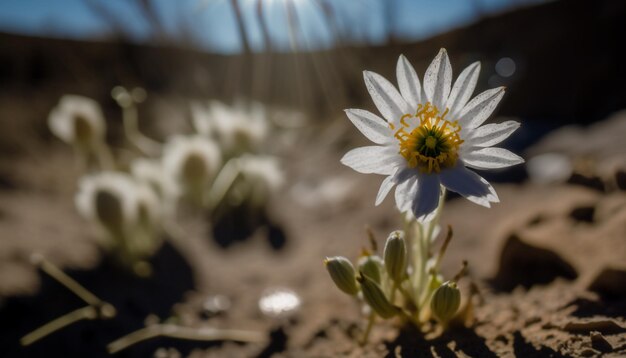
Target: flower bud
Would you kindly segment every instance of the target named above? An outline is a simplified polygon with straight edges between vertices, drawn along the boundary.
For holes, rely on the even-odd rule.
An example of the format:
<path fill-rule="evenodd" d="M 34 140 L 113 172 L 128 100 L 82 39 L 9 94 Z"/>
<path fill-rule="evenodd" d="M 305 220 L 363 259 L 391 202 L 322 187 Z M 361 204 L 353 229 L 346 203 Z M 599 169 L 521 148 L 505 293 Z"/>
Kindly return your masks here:
<path fill-rule="evenodd" d="M 360 272 L 364 275 L 368 277 L 378 284 L 382 283 L 381 282 L 381 273 L 383 269 L 383 263 L 380 257 L 373 255 L 367 255 L 361 257 L 358 262 L 358 267 Z"/>
<path fill-rule="evenodd" d="M 383 255 L 384 259 L 384 263 L 388 274 L 394 281 L 398 283 L 402 281 L 406 273 L 407 259 L 407 252 L 404 237 L 404 233 L 401 231 L 394 231 L 389 236 L 386 242 Z"/>
<path fill-rule="evenodd" d="M 366 302 L 378 315 L 384 319 L 391 318 L 399 313 L 399 308 L 390 303 L 380 286 L 366 275 L 361 274 L 357 279 L 361 286 L 363 296 Z"/>
<path fill-rule="evenodd" d="M 355 270 L 351 262 L 344 257 L 338 256 L 337 257 L 325 258 L 324 264 L 336 286 L 342 291 L 350 295 L 355 295 L 359 290 L 356 280 Z"/>
<path fill-rule="evenodd" d="M 436 318 L 441 322 L 445 324 L 455 315 L 460 305 L 460 292 L 455 282 L 446 281 L 434 293 L 431 300 L 431 309 Z"/>

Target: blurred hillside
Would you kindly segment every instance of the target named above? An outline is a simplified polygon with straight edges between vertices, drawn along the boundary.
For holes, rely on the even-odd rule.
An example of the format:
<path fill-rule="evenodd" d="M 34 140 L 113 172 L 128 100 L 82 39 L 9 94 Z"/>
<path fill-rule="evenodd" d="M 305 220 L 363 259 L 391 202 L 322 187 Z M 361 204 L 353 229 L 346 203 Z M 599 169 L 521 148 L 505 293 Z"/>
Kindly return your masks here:
<path fill-rule="evenodd" d="M 418 43 L 401 43 L 375 47 L 343 47 L 311 53 L 261 53 L 233 56 L 209 54 L 186 48 L 135 45 L 118 41 L 104 42 L 84 42 L 0 34 L 0 91 L 4 96 L 29 98 L 35 93 L 45 93 L 53 102 L 63 93 L 80 93 L 105 101 L 112 86 L 119 85 L 145 87 L 149 93 L 177 97 L 230 99 L 239 96 L 249 96 L 268 102 L 300 107 L 319 114 L 337 113 L 344 107 L 371 106 L 361 79 L 361 70 L 370 69 L 393 79 L 397 56 L 404 52 L 421 74 L 439 47 L 447 47 L 456 73 L 474 60 L 482 60 L 483 68 L 478 90 L 497 85 L 506 85 L 510 89 L 499 113 L 534 120 L 550 119 L 558 123 L 588 123 L 626 106 L 626 88 L 621 84 L 626 72 L 621 52 L 626 16 L 626 2 L 619 0 L 559 0 L 486 18 L 474 24 Z M 494 71 L 495 62 L 504 57 L 511 58 L 516 68 L 510 77 L 497 76 Z"/>

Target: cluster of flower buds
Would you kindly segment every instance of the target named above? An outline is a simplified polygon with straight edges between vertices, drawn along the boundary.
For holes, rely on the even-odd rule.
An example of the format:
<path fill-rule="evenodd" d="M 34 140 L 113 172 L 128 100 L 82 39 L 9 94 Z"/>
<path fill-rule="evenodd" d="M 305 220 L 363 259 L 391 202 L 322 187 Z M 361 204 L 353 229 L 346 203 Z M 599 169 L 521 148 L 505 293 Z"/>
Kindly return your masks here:
<path fill-rule="evenodd" d="M 356 268 L 347 258 L 339 256 L 326 258 L 324 262 L 331 279 L 342 292 L 355 297 L 369 308 L 372 315 L 385 319 L 399 316 L 418 325 L 434 317 L 445 327 L 458 311 L 460 303 L 460 293 L 454 281 L 449 281 L 442 284 L 442 277 L 438 272 L 438 263 L 445 250 L 444 246 L 437 257 L 426 256 L 425 260 L 410 260 L 407 242 L 404 231 L 393 231 L 388 237 L 381 257 L 366 250 L 357 262 Z M 451 237 L 451 231 L 444 243 L 446 247 Z M 421 279 L 422 273 L 426 273 L 426 279 Z"/>

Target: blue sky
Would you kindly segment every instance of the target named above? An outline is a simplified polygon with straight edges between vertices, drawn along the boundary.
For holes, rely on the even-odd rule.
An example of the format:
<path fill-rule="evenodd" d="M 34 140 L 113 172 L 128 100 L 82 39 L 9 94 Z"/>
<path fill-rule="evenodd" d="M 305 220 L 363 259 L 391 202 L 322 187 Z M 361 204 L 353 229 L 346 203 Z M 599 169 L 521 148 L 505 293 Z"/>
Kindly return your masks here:
<path fill-rule="evenodd" d="M 321 1 L 328 3 L 337 20 L 337 26 L 352 37 L 364 42 L 375 43 L 383 42 L 386 37 L 386 4 L 393 3 L 392 23 L 396 34 L 400 37 L 408 39 L 425 38 L 475 21 L 479 16 L 500 12 L 518 6 L 541 2 L 545 0 L 263 0 L 265 18 L 275 47 L 285 50 L 290 48 L 290 28 L 287 13 L 287 2 L 295 9 L 299 24 L 296 38 L 298 46 L 303 49 L 331 46 L 334 38 L 327 17 L 318 5 Z M 137 42 L 148 42 L 154 32 L 143 16 L 135 0 L 1 0 L 0 5 L 0 31 L 34 35 L 81 39 L 98 38 L 111 33 L 111 25 L 85 3 L 91 2 L 107 8 L 113 14 L 127 35 Z M 191 39 L 201 48 L 222 53 L 233 53 L 241 50 L 241 44 L 230 0 L 153 0 L 159 19 L 168 38 L 176 39 Z M 256 8 L 257 0 L 239 0 L 244 16 L 247 33 L 253 49 L 260 50 L 263 46 Z"/>

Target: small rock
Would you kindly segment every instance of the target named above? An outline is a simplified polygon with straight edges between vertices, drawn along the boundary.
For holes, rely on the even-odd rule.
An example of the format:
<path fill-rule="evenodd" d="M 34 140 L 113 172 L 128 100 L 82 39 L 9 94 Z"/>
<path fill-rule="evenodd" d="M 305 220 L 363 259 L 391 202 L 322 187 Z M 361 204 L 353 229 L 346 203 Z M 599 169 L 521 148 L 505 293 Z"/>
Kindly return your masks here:
<path fill-rule="evenodd" d="M 586 187 L 597 190 L 601 192 L 605 192 L 606 188 L 605 189 L 605 184 L 601 178 L 596 176 L 592 176 L 590 177 L 582 175 L 583 174 L 574 173 L 567 181 L 568 184 L 578 185 Z"/>
<path fill-rule="evenodd" d="M 626 285 L 624 284 L 626 281 L 626 270 L 611 268 L 604 268 L 596 277 L 588 287 L 589 290 L 597 293 L 606 298 L 622 299 L 626 297 Z"/>
<path fill-rule="evenodd" d="M 626 332 L 626 328 L 622 327 L 612 319 L 583 319 L 583 320 L 568 322 L 563 326 L 563 330 L 572 333 L 584 333 L 593 331 L 597 331 L 601 332 L 605 334 L 612 334 Z"/>
<path fill-rule="evenodd" d="M 584 206 L 575 208 L 570 212 L 569 217 L 570 217 L 575 220 L 581 222 L 586 222 L 590 223 L 593 222 L 594 218 L 595 211 L 595 207 L 591 206 Z"/>
<path fill-rule="evenodd" d="M 557 277 L 561 277 L 572 280 L 577 278 L 578 274 L 575 268 L 568 262 L 552 250 L 531 245 L 523 241 L 514 233 L 507 240 L 501 252 L 499 268 L 497 273 L 492 282 L 496 287 L 506 291 L 511 290 L 520 285 L 528 288 L 536 284 L 546 284 L 552 281 Z"/>
<path fill-rule="evenodd" d="M 600 352 L 595 350 L 591 348 L 586 348 L 580 351 L 580 356 L 585 357 L 595 357 L 599 356 Z"/>
<path fill-rule="evenodd" d="M 600 332 L 596 331 L 592 331 L 590 334 L 591 341 L 592 345 L 593 348 L 601 352 L 605 353 L 613 351 L 613 347 L 612 346 L 603 336 Z"/>

